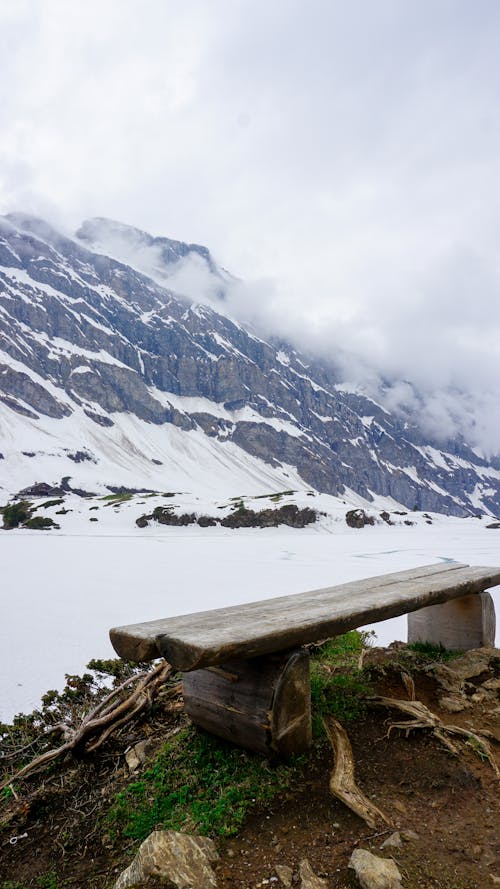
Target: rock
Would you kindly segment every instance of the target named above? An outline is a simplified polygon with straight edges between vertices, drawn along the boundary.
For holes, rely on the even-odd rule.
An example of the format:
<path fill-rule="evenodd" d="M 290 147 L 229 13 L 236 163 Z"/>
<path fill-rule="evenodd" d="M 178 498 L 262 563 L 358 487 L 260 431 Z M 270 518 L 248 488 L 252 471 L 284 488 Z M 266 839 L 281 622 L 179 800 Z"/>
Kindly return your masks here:
<path fill-rule="evenodd" d="M 402 889 L 401 884 L 401 876 L 395 862 L 391 859 L 382 859 L 363 849 L 356 849 L 352 854 L 348 866 L 355 871 L 358 881 L 363 889 Z"/>
<path fill-rule="evenodd" d="M 345 516 L 345 520 L 349 527 L 356 528 L 362 528 L 367 525 L 375 525 L 375 520 L 373 516 L 368 516 L 363 509 L 355 509 L 347 512 Z"/>
<path fill-rule="evenodd" d="M 246 508 L 242 504 L 233 512 L 221 520 L 220 524 L 224 527 L 234 528 L 247 527 L 258 527 L 262 528 L 273 527 L 284 524 L 296 528 L 302 528 L 311 523 L 317 522 L 318 514 L 315 510 L 305 507 L 301 509 L 294 504 L 286 504 L 276 510 L 271 508 L 258 511 Z"/>
<path fill-rule="evenodd" d="M 114 885 L 114 889 L 128 889 L 142 884 L 151 877 L 163 878 L 178 889 L 217 889 L 216 877 L 209 863 L 218 857 L 213 841 L 204 837 L 195 837 L 173 831 L 153 831 L 141 845 L 132 863 L 120 876 Z"/>
<path fill-rule="evenodd" d="M 500 522 L 495 522 L 487 525 L 486 526 L 487 529 L 500 529 Z"/>
<path fill-rule="evenodd" d="M 483 683 L 482 687 L 488 691 L 497 693 L 500 692 L 500 678 L 493 678 L 488 680 Z"/>
<path fill-rule="evenodd" d="M 439 699 L 438 701 L 440 708 L 450 713 L 460 712 L 470 707 L 470 704 L 464 696 L 458 696 L 445 696 Z"/>
<path fill-rule="evenodd" d="M 14 497 L 14 499 L 23 499 L 27 497 L 61 497 L 67 492 L 65 487 L 53 485 L 45 482 L 38 482 L 18 492 Z"/>
<path fill-rule="evenodd" d="M 142 515 L 136 519 L 136 524 L 139 528 L 143 528 L 148 526 L 149 522 L 148 520 L 148 516 L 144 515 Z"/>
<path fill-rule="evenodd" d="M 484 478 L 485 464 L 460 438 L 450 442 L 451 453 L 464 459 L 446 459 L 446 472 L 414 447 L 428 442 L 426 435 L 357 392 L 337 391 L 338 371 L 322 360 L 299 354 L 285 344 L 269 344 L 213 309 L 199 312 L 130 266 L 104 254 L 98 237 L 89 241 L 87 224 L 79 230 L 87 239 L 82 243 L 65 237 L 40 220 L 18 215 L 1 221 L 0 264 L 9 296 L 9 313 L 2 318 L 2 331 L 12 355 L 19 357 L 15 367 L 0 367 L 0 400 L 11 410 L 37 420 L 40 413 L 59 418 L 79 407 L 94 424 L 112 427 L 114 413 L 123 411 L 158 425 L 167 423 L 184 430 L 196 429 L 213 439 L 214 455 L 219 441 L 228 442 L 276 467 L 278 461 L 292 465 L 310 487 L 339 497 L 349 488 L 366 499 L 375 494 L 426 510 L 458 515 L 470 514 L 470 495 Z M 124 226 L 112 243 L 130 243 L 149 252 L 165 267 L 193 254 L 212 271 L 223 301 L 227 281 L 204 247 L 159 239 Z M 155 398 L 154 391 L 205 400 L 208 410 L 177 410 L 168 400 Z M 484 512 L 500 517 L 500 481 L 489 474 L 488 493 L 483 496 Z M 55 335 L 73 347 L 56 357 L 52 341 Z M 221 404 L 231 417 L 214 416 L 209 403 Z M 64 403 L 57 401 L 51 392 L 64 392 Z M 81 348 L 85 349 L 85 372 L 81 372 Z M 141 435 L 130 442 L 140 452 Z M 409 476 L 404 469 L 410 465 L 417 470 Z M 68 307 L 77 303 L 78 314 Z"/>
<path fill-rule="evenodd" d="M 326 880 L 322 879 L 315 875 L 307 859 L 305 859 L 300 863 L 299 870 L 300 878 L 301 880 L 300 889 L 328 889 L 328 884 Z"/>
<path fill-rule="evenodd" d="M 392 834 L 382 843 L 380 847 L 381 849 L 390 848 L 398 848 L 402 846 L 402 841 L 400 833 L 396 831 Z"/>
<path fill-rule="evenodd" d="M 188 514 L 190 513 L 177 514 L 172 511 L 172 507 L 163 507 L 159 506 L 154 509 L 152 514 L 152 518 L 159 523 L 171 526 L 179 526 L 183 527 L 195 523 L 197 518 L 194 513 Z"/>
<path fill-rule="evenodd" d="M 395 800 L 392 800 L 391 804 L 396 810 L 402 814 L 407 814 L 408 810 L 406 804 L 398 799 L 393 799 Z"/>
<path fill-rule="evenodd" d="M 399 832 L 401 837 L 404 841 L 419 840 L 420 838 L 418 833 L 410 829 Z"/>
<path fill-rule="evenodd" d="M 276 865 L 275 870 L 278 877 L 285 889 L 289 889 L 292 885 L 293 871 L 291 867 L 284 865 Z"/>
<path fill-rule="evenodd" d="M 426 669 L 433 674 L 439 686 L 453 695 L 460 695 L 465 689 L 467 680 L 489 673 L 491 664 L 498 659 L 498 654 L 495 648 L 484 647 L 467 651 L 460 657 L 446 664 L 432 664 Z"/>
<path fill-rule="evenodd" d="M 151 742 L 147 740 L 144 740 L 139 742 L 131 748 L 125 753 L 125 758 L 128 766 L 131 773 L 137 770 L 140 766 L 146 762 L 147 758 L 147 752 Z"/>
<path fill-rule="evenodd" d="M 197 524 L 201 527 L 208 527 L 215 526 L 219 523 L 214 517 L 203 515 L 198 517 Z"/>
<path fill-rule="evenodd" d="M 131 774 L 135 772 L 141 766 L 141 761 L 137 755 L 134 748 L 130 748 L 125 754 L 125 759 L 128 767 Z"/>

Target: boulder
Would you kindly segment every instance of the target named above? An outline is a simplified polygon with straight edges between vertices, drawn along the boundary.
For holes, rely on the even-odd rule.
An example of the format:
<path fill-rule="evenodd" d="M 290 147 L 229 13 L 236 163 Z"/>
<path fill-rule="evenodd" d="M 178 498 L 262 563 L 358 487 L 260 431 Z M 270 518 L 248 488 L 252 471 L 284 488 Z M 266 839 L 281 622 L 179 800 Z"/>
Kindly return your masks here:
<path fill-rule="evenodd" d="M 375 525 L 375 520 L 373 516 L 368 516 L 364 510 L 359 508 L 359 509 L 350 510 L 346 513 L 345 520 L 349 527 L 361 529 L 367 525 Z"/>
<path fill-rule="evenodd" d="M 197 524 L 201 527 L 209 527 L 216 526 L 218 523 L 217 519 L 211 516 L 205 515 L 200 515 L 197 520 Z"/>
<path fill-rule="evenodd" d="M 401 876 L 395 862 L 391 859 L 382 859 L 363 849 L 356 849 L 352 854 L 348 866 L 355 871 L 358 880 L 362 889 L 402 889 L 401 880 Z"/>
<path fill-rule="evenodd" d="M 150 878 L 161 878 L 178 889 L 216 889 L 217 885 L 215 875 L 210 865 L 218 856 L 213 841 L 204 837 L 196 837 L 173 831 L 153 831 L 141 845 L 136 856 L 130 866 L 124 870 L 114 885 L 114 889 L 129 889 L 143 884 Z"/>

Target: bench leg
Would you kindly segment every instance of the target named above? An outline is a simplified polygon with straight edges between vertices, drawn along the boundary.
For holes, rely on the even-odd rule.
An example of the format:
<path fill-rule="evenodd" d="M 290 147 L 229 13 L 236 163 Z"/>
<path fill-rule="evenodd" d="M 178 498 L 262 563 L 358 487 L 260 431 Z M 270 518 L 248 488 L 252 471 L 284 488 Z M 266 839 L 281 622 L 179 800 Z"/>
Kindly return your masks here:
<path fill-rule="evenodd" d="M 245 748 L 271 756 L 277 754 L 286 756 L 305 751 L 312 743 L 311 719 L 309 654 L 305 649 L 290 652 L 257 657 L 250 660 L 236 659 L 218 667 L 197 670 L 183 674 L 184 707 L 193 722 L 211 733 Z"/>
<path fill-rule="evenodd" d="M 447 649 L 463 651 L 484 646 L 494 646 L 495 636 L 495 609 L 492 597 L 487 591 L 469 595 L 437 605 L 430 606 L 408 614 L 408 642 L 426 642 L 442 646 Z"/>

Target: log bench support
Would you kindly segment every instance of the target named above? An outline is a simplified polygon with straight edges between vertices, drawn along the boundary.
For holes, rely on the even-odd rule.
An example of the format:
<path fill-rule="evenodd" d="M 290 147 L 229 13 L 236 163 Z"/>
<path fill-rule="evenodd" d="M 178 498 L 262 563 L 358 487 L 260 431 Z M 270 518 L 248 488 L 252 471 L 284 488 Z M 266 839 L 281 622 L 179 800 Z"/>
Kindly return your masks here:
<path fill-rule="evenodd" d="M 465 596 L 444 603 L 422 608 L 415 612 L 408 614 L 408 643 L 423 642 L 440 645 L 449 650 L 463 651 L 484 646 L 494 646 L 496 625 L 494 601 L 488 591 Z"/>
<path fill-rule="evenodd" d="M 250 660 L 236 659 L 226 662 L 223 668 L 214 667 L 183 673 L 184 709 L 194 723 L 217 736 L 249 749 L 270 756 L 277 755 L 287 756 L 307 750 L 312 742 L 311 718 L 309 654 L 304 648 L 283 653 L 258 657 Z"/>

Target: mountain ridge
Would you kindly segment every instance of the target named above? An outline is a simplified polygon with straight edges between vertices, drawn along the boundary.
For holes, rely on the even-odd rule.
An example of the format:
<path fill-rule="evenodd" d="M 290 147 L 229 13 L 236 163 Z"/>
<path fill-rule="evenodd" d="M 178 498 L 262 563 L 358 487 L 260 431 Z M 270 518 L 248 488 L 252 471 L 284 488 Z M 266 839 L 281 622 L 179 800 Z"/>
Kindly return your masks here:
<path fill-rule="evenodd" d="M 68 238 L 43 221 L 22 213 L 0 218 L 0 446 L 0 485 L 9 490 L 9 475 L 32 483 L 37 470 L 69 475 L 67 455 L 79 438 L 91 455 L 86 471 L 111 473 L 113 483 L 130 482 L 135 463 L 140 477 L 174 474 L 181 452 L 192 453 L 186 463 L 206 462 L 207 473 L 225 461 L 228 483 L 236 465 L 250 477 L 283 487 L 292 476 L 296 484 L 338 497 L 353 492 L 368 502 L 384 496 L 405 507 L 461 515 L 485 513 L 500 516 L 500 470 L 458 438 L 444 446 L 425 435 L 422 430 L 375 401 L 343 385 L 334 367 L 319 359 L 313 361 L 285 342 L 264 339 L 223 313 L 223 301 L 216 308 L 198 300 L 195 287 L 190 300 L 136 267 L 91 248 L 80 237 Z M 118 226 L 149 247 L 167 251 L 162 263 L 175 267 L 187 259 L 206 263 L 210 274 L 221 282 L 221 295 L 228 274 L 217 267 L 207 248 L 151 236 L 138 229 L 98 218 L 82 225 Z M 8 432 L 9 425 L 24 444 L 17 445 Z M 53 449 L 50 462 L 41 457 Z"/>

